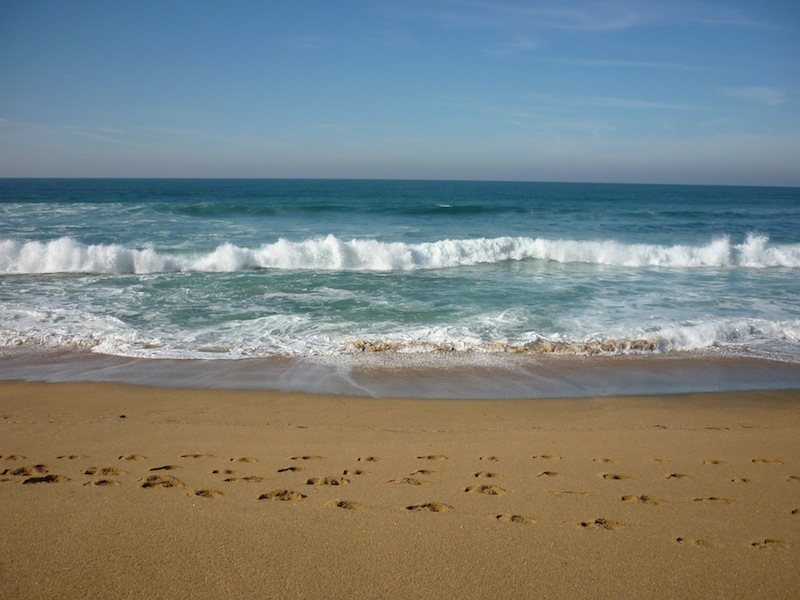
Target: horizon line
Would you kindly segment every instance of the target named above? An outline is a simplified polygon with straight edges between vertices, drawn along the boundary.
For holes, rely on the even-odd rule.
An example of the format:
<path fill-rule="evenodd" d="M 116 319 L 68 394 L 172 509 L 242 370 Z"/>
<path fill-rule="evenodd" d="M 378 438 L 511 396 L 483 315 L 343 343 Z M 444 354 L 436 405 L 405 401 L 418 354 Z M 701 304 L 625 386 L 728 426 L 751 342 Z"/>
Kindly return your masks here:
<path fill-rule="evenodd" d="M 476 179 L 377 177 L 262 177 L 208 176 L 198 177 L 176 176 L 0 176 L 0 181 L 9 180 L 87 180 L 120 181 L 124 180 L 137 181 L 298 181 L 332 181 L 377 182 L 462 183 L 508 183 L 531 184 L 582 185 L 654 186 L 697 187 L 738 187 L 800 189 L 800 184 L 753 184 L 731 183 L 677 183 L 673 182 L 599 181 L 540 180 L 510 179 Z"/>

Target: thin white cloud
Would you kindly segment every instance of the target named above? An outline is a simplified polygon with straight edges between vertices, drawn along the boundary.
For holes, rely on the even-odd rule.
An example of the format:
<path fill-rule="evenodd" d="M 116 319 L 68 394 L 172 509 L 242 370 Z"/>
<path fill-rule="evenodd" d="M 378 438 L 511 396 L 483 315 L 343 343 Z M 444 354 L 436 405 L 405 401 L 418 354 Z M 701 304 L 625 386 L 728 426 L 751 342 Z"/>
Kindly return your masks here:
<path fill-rule="evenodd" d="M 100 132 L 110 134 L 117 134 L 121 135 L 126 133 L 126 131 L 122 129 L 114 127 L 101 127 L 99 126 L 94 128 Z"/>
<path fill-rule="evenodd" d="M 654 110 L 702 111 L 704 107 L 683 103 L 675 103 L 629 98 L 624 98 L 597 96 L 564 96 L 545 94 L 530 94 L 532 98 L 554 104 L 587 107 Z"/>
<path fill-rule="evenodd" d="M 784 91 L 768 87 L 736 87 L 732 88 L 725 88 L 721 91 L 727 96 L 747 99 L 762 104 L 770 106 L 776 106 L 788 102 L 788 96 Z"/>
<path fill-rule="evenodd" d="M 524 37 L 520 37 L 509 41 L 500 43 L 484 49 L 485 53 L 495 56 L 508 56 L 530 51 L 541 47 L 541 42 L 535 39 Z"/>
<path fill-rule="evenodd" d="M 108 143 L 126 146 L 143 147 L 143 143 L 134 142 L 124 138 L 114 137 L 123 131 L 114 128 L 102 127 L 84 127 L 76 125 L 68 125 L 64 127 L 65 132 L 70 134 L 75 135 L 98 142 Z"/>
<path fill-rule="evenodd" d="M 552 58 L 548 59 L 541 59 L 541 62 L 563 65 L 567 66 L 588 67 L 594 68 L 598 67 L 619 68 L 644 69 L 676 70 L 695 71 L 712 71 L 713 69 L 691 65 L 676 63 L 668 63 L 645 61 L 619 60 L 609 59 L 581 59 L 559 58 Z"/>
<path fill-rule="evenodd" d="M 407 19 L 423 19 L 437 22 L 448 28 L 465 28 L 507 30 L 522 27 L 540 29 L 582 31 L 616 31 L 658 23 L 679 24 L 699 24 L 717 26 L 764 27 L 764 23 L 756 20 L 737 7 L 694 1 L 662 3 L 633 0 L 579 0 L 566 3 L 555 3 L 549 0 L 411 0 L 403 3 L 387 2 L 383 4 L 383 11 L 395 17 Z"/>
<path fill-rule="evenodd" d="M 682 103 L 672 103 L 637 99 L 606 97 L 586 97 L 584 98 L 577 98 L 572 101 L 575 105 L 615 108 L 634 109 L 676 110 L 683 111 L 695 111 L 703 109 L 694 105 Z"/>
<path fill-rule="evenodd" d="M 625 3 L 616 3 L 604 4 L 588 2 L 584 4 L 564 7 L 543 2 L 531 3 L 498 2 L 492 1 L 460 1 L 456 2 L 451 1 L 416 3 L 393 6 L 388 11 L 401 18 L 433 20 L 449 28 L 497 29 L 502 30 L 517 26 L 534 27 L 542 29 L 589 30 L 612 30 L 630 27 L 649 20 L 649 16 L 632 9 Z"/>

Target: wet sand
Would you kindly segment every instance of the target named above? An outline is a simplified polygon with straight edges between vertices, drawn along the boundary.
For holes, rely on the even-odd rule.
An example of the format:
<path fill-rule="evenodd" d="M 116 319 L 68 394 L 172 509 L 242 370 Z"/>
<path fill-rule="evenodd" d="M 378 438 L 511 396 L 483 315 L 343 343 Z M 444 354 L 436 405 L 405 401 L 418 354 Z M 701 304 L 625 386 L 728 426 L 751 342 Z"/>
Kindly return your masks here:
<path fill-rule="evenodd" d="M 116 356 L 90 352 L 16 348 L 0 349 L 0 379 L 58 382 L 102 382 L 157 386 L 220 389 L 252 389 L 383 398 L 478 399 L 537 399 L 630 395 L 656 395 L 757 390 L 800 390 L 800 363 L 762 358 L 709 353 L 630 354 L 610 356 L 533 356 L 505 353 L 440 352 L 422 353 L 370 352 L 332 356 L 243 358 L 237 359 L 159 359 Z"/>
<path fill-rule="evenodd" d="M 643 598 L 800 598 L 800 391 L 787 391 L 537 400 L 410 400 L 283 393 L 147 387 L 101 383 L 31 383 L 0 381 L 0 597 L 17 598 Z"/>

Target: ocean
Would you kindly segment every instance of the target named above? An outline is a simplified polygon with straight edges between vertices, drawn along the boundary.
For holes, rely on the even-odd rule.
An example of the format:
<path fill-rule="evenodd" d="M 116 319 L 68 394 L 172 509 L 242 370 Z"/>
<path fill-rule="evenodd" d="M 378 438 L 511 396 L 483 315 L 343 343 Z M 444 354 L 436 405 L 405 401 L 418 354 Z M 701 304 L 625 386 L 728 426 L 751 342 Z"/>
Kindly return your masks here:
<path fill-rule="evenodd" d="M 66 380 L 83 378 L 351 393 L 460 397 L 570 395 L 633 391 L 681 392 L 723 388 L 800 387 L 800 188 L 439 181 L 291 180 L 2 179 L 0 189 L 0 377 Z"/>

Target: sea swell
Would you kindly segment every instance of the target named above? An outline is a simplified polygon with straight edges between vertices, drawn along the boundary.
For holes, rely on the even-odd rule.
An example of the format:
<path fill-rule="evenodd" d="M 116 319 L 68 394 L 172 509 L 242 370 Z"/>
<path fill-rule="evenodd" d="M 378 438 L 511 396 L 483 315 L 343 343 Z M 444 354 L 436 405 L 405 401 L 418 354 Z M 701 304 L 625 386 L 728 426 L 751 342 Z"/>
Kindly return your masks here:
<path fill-rule="evenodd" d="M 700 246 L 678 245 L 631 244 L 611 240 L 593 241 L 515 237 L 452 239 L 414 244 L 363 239 L 344 240 L 332 235 L 297 241 L 282 239 L 253 248 L 224 243 L 211 250 L 173 251 L 151 247 L 133 248 L 112 244 L 87 245 L 68 236 L 44 242 L 0 240 L 0 274 L 27 274 L 66 273 L 115 275 L 186 272 L 233 272 L 258 269 L 341 271 L 406 271 L 453 268 L 510 261 L 536 260 L 622 267 L 694 268 L 711 267 L 736 268 L 800 268 L 800 244 L 773 245 L 765 235 L 749 234 L 741 244 L 733 243 L 727 235 Z"/>

